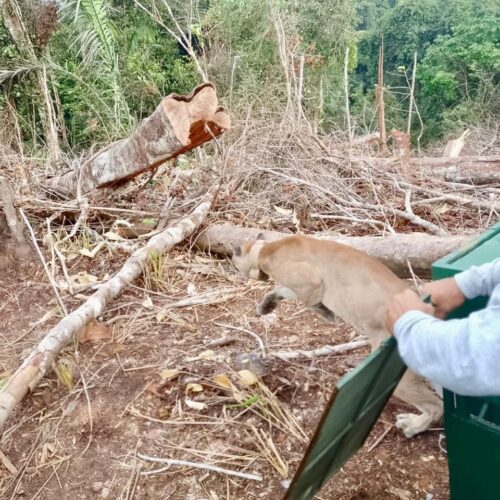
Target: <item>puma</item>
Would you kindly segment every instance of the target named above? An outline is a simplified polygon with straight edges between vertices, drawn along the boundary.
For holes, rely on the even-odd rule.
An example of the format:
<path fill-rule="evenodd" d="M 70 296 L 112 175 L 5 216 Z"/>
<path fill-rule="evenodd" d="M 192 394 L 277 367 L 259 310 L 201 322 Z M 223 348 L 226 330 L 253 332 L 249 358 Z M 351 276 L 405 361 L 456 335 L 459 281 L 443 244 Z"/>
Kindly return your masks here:
<path fill-rule="evenodd" d="M 251 278 L 265 280 L 272 278 L 280 286 L 264 296 L 257 308 L 258 315 L 266 315 L 273 311 L 282 299 L 298 298 L 308 307 L 331 322 L 336 316 L 368 336 L 373 350 L 390 334 L 385 323 L 385 311 L 391 298 L 410 286 L 379 261 L 360 251 L 339 243 L 318 240 L 310 237 L 294 236 L 273 242 L 266 242 L 260 234 L 258 239 L 233 248 L 233 263 L 242 274 Z M 408 438 L 426 430 L 443 416 L 443 407 L 441 399 L 427 384 L 425 380 L 408 370 L 396 389 L 395 395 L 405 402 L 417 408 L 421 414 L 406 413 L 397 415 L 396 424 Z"/>

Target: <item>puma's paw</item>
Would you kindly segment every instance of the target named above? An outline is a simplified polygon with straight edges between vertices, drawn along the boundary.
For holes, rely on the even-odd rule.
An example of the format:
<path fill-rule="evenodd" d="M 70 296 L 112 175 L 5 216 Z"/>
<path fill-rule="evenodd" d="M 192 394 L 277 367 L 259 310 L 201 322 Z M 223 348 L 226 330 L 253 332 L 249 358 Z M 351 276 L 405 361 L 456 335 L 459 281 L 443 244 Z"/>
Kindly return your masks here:
<path fill-rule="evenodd" d="M 257 314 L 258 316 L 262 316 L 266 315 L 270 313 L 275 309 L 277 304 L 275 301 L 265 299 L 259 303 L 256 308 Z"/>
<path fill-rule="evenodd" d="M 426 430 L 431 426 L 432 420 L 431 416 L 425 413 L 421 414 L 404 413 L 397 415 L 396 420 L 396 427 L 400 429 L 407 438 L 410 438 Z"/>

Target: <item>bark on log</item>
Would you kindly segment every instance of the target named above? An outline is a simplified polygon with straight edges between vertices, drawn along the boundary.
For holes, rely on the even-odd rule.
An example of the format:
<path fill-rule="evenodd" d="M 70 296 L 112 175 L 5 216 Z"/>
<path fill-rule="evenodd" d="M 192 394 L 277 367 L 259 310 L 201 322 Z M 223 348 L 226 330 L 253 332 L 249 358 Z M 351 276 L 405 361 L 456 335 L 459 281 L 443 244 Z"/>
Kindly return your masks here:
<path fill-rule="evenodd" d="M 230 127 L 229 115 L 219 106 L 214 86 L 210 83 L 205 83 L 195 88 L 189 95 L 184 96 L 172 94 L 164 98 L 154 112 L 139 125 L 129 138 L 121 140 L 99 153 L 83 164 L 81 168 L 44 181 L 44 187 L 49 191 L 64 197 L 76 196 L 80 184 L 80 194 L 88 193 L 94 189 L 109 186 L 129 179 L 145 171 L 153 169 L 165 161 L 195 148 L 219 135 Z"/>
<path fill-rule="evenodd" d="M 447 254 L 465 247 L 474 239 L 474 235 L 458 236 L 438 236 L 422 233 L 402 234 L 384 237 L 373 237 L 369 236 L 351 237 L 321 233 L 314 236 L 320 239 L 342 243 L 361 250 L 378 259 L 386 265 L 401 278 L 411 277 L 411 272 L 408 266 L 408 261 L 414 273 L 421 278 L 430 278 L 432 263 Z M 239 245 L 245 241 L 255 239 L 259 233 L 263 233 L 267 240 L 273 241 L 292 235 L 276 232 L 235 226 L 230 224 L 212 225 L 204 230 L 197 238 L 195 243 L 197 247 L 203 250 L 221 254 L 232 254 L 231 245 Z"/>
<path fill-rule="evenodd" d="M 488 168 L 500 167 L 500 155 L 492 155 L 490 156 L 465 156 L 457 158 L 435 157 L 419 157 L 410 159 L 410 163 L 416 165 L 430 167 L 459 167 L 468 168 L 481 165 Z"/>
<path fill-rule="evenodd" d="M 19 245 L 26 245 L 27 243 L 24 237 L 22 223 L 17 216 L 14 206 L 14 198 L 10 184 L 5 177 L 0 176 L 0 200 L 2 203 L 3 209 L 10 232 L 12 236 Z"/>
<path fill-rule="evenodd" d="M 98 290 L 82 305 L 59 322 L 43 339 L 12 376 L 0 393 L 0 429 L 11 414 L 14 408 L 22 399 L 29 390 L 33 390 L 51 366 L 60 350 L 72 340 L 77 332 L 89 322 L 103 313 L 108 303 L 121 294 L 125 287 L 140 276 L 152 253 L 160 255 L 195 231 L 206 218 L 212 203 L 212 196 L 208 195 L 191 214 L 183 218 L 173 225 L 155 236 L 142 248 L 136 251 L 125 263 L 121 270 L 107 282 L 100 286 Z"/>
<path fill-rule="evenodd" d="M 450 168 L 439 171 L 439 174 L 443 176 L 446 181 L 467 184 L 483 184 L 500 183 L 500 168 L 487 168 L 464 169 L 460 168 L 460 170 L 454 167 L 450 167 Z"/>

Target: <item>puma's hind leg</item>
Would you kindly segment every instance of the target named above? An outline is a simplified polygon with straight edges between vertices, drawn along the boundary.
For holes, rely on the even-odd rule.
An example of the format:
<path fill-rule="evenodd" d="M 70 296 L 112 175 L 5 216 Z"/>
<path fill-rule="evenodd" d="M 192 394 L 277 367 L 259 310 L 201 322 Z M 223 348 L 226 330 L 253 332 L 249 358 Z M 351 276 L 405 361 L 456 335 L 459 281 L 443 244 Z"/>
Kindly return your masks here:
<path fill-rule="evenodd" d="M 421 413 L 420 414 L 410 413 L 404 413 L 397 415 L 396 422 L 396 426 L 403 432 L 406 437 L 411 437 L 429 429 L 433 425 L 440 420 L 443 414 L 443 403 L 441 399 L 427 384 L 425 380 L 410 371 L 407 371 L 395 391 L 394 395 L 402 400 L 418 409 Z"/>
<path fill-rule="evenodd" d="M 395 396 L 410 405 L 416 408 L 420 413 L 403 413 L 396 416 L 396 426 L 409 438 L 427 430 L 433 425 L 440 420 L 443 414 L 443 402 L 439 395 L 429 387 L 424 379 L 409 370 L 407 370 L 394 392 Z M 379 328 L 367 332 L 372 346 L 372 351 L 376 350 L 379 346 L 389 335 L 388 331 L 383 328 Z"/>

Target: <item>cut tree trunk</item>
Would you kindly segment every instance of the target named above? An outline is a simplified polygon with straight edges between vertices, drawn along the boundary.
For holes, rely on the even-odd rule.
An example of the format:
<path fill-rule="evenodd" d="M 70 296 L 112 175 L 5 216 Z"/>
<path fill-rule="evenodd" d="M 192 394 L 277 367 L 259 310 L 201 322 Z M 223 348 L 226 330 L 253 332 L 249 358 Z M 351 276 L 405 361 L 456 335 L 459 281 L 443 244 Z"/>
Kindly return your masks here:
<path fill-rule="evenodd" d="M 9 181 L 4 177 L 0 175 L 0 200 L 2 204 L 6 222 L 14 242 L 15 242 L 11 249 L 7 244 L 4 253 L 7 249 L 9 254 L 16 258 L 23 259 L 31 258 L 32 254 L 31 249 L 26 240 L 23 233 L 23 225 L 17 215 L 14 205 L 14 196 Z"/>
<path fill-rule="evenodd" d="M 115 298 L 120 295 L 125 287 L 141 275 L 152 254 L 160 255 L 195 231 L 205 219 L 210 209 L 212 202 L 212 195 L 207 195 L 191 214 L 186 216 L 170 227 L 155 236 L 142 248 L 136 251 L 125 263 L 121 270 L 107 282 L 100 286 L 98 290 L 82 305 L 59 322 L 42 340 L 12 376 L 0 393 L 0 429 L 17 405 L 29 390 L 33 390 L 51 366 L 61 349 L 68 344 L 83 327 L 103 313 L 107 305 Z"/>
<path fill-rule="evenodd" d="M 431 266 L 433 262 L 451 252 L 461 249 L 472 241 L 475 235 L 459 236 L 438 236 L 421 233 L 401 234 L 384 237 L 363 236 L 359 237 L 349 237 L 322 233 L 314 236 L 320 239 L 342 243 L 365 252 L 381 261 L 400 277 L 405 278 L 411 277 L 411 270 L 418 276 L 422 278 L 429 278 L 431 273 Z M 229 224 L 223 224 L 212 226 L 204 230 L 198 237 L 195 243 L 197 247 L 203 250 L 221 254 L 232 254 L 232 245 L 240 245 L 245 241 L 255 239 L 259 233 L 263 233 L 267 241 L 275 241 L 292 235 L 271 231 L 264 231 L 257 229 L 240 227 Z"/>
<path fill-rule="evenodd" d="M 459 157 L 465 144 L 465 138 L 470 134 L 470 130 L 466 129 L 459 138 L 448 141 L 448 142 L 443 153 L 443 157 L 450 158 L 455 158 Z"/>
<path fill-rule="evenodd" d="M 75 197 L 78 193 L 85 194 L 95 189 L 120 183 L 141 173 L 155 168 L 165 161 L 171 159 L 208 141 L 219 135 L 230 127 L 229 115 L 219 106 L 214 86 L 210 83 L 205 83 L 195 88 L 189 95 L 184 96 L 172 94 L 164 98 L 154 112 L 140 124 L 130 137 L 114 143 L 88 160 L 78 169 L 47 180 L 44 184 L 45 188 L 54 194 L 65 197 Z"/>

